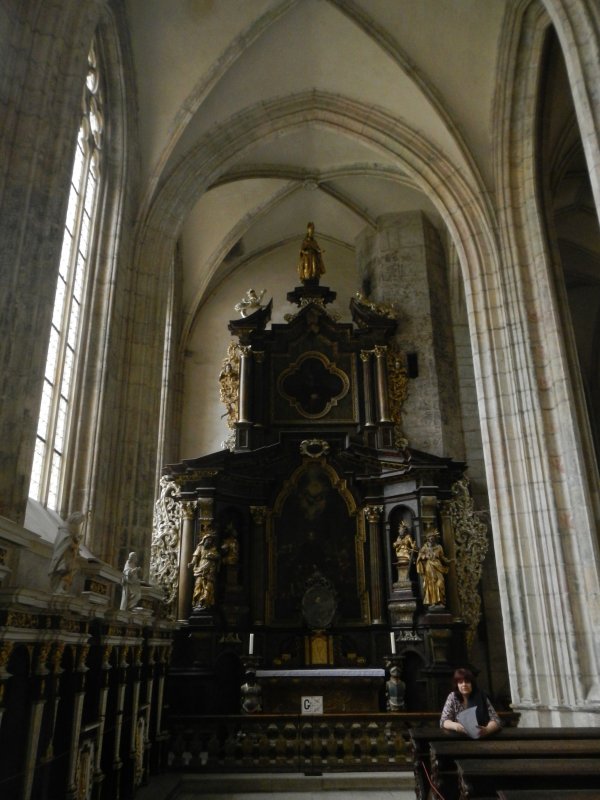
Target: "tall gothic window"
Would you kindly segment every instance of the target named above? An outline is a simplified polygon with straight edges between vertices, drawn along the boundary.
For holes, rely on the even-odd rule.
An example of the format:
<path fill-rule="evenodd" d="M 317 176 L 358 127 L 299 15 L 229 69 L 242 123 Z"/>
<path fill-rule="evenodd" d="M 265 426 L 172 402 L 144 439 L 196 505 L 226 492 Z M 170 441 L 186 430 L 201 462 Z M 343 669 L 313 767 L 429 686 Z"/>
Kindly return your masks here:
<path fill-rule="evenodd" d="M 96 48 L 93 44 L 88 57 L 88 70 L 83 96 L 83 114 L 77 140 L 51 328 L 29 495 L 51 509 L 58 510 L 65 457 L 77 386 L 77 375 L 91 257 L 93 250 L 95 213 L 97 209 L 102 168 L 101 149 L 103 128 L 102 101 Z"/>

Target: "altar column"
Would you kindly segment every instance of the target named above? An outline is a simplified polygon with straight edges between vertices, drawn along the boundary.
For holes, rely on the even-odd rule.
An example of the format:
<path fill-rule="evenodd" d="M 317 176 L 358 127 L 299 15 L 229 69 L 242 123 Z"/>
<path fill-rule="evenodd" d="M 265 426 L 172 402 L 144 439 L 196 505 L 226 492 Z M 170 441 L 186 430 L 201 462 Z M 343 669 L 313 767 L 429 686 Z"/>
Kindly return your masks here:
<path fill-rule="evenodd" d="M 370 588 L 371 622 L 374 624 L 381 624 L 384 622 L 382 614 L 382 595 L 381 582 L 380 551 L 381 551 L 380 522 L 383 510 L 383 506 L 367 506 L 364 510 L 368 525 L 369 552 L 370 562 Z"/>
<path fill-rule="evenodd" d="M 181 520 L 181 542 L 179 560 L 178 616 L 179 620 L 187 619 L 191 613 L 191 602 L 193 587 L 192 573 L 188 565 L 191 561 L 194 549 L 194 524 L 197 505 L 196 501 L 187 501 L 180 504 L 182 513 Z"/>
<path fill-rule="evenodd" d="M 263 626 L 265 621 L 265 597 L 264 593 L 265 585 L 264 565 L 265 555 L 265 524 L 267 516 L 267 508 L 263 506 L 251 506 L 250 511 L 252 516 L 253 526 L 251 541 L 251 573 L 253 577 L 251 605 L 252 624 Z"/>
<path fill-rule="evenodd" d="M 252 422 L 250 409 L 251 391 L 251 368 L 252 362 L 251 358 L 252 352 L 250 346 L 240 346 L 240 391 L 239 400 L 238 423 L 249 424 Z"/>
<path fill-rule="evenodd" d="M 373 351 L 365 350 L 361 350 L 360 357 L 362 364 L 364 402 L 364 412 L 365 416 L 364 421 L 365 429 L 372 429 L 375 427 L 373 402 L 372 365 L 372 361 Z M 373 431 L 367 430 L 367 438 L 370 439 L 366 443 L 373 446 L 375 442 L 369 441 L 373 435 Z"/>

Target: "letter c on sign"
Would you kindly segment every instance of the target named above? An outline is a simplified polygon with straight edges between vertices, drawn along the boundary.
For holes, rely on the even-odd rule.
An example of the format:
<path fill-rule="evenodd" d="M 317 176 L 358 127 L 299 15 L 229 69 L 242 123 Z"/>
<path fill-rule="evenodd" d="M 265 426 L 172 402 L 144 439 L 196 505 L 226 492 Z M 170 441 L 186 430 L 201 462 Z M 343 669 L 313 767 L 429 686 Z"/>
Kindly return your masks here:
<path fill-rule="evenodd" d="M 306 711 L 310 710 L 311 706 L 311 702 L 309 698 L 304 698 L 304 708 Z"/>

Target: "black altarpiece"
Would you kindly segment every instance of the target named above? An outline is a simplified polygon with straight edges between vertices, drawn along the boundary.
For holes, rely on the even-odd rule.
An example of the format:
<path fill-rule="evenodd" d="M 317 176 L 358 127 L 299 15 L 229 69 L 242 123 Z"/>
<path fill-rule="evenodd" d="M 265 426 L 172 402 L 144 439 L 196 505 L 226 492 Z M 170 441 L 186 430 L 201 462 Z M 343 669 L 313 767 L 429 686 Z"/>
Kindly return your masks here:
<path fill-rule="evenodd" d="M 297 311 L 269 329 L 271 303 L 228 325 L 235 339 L 221 376 L 233 430 L 231 448 L 166 467 L 163 480 L 173 487 L 172 499 L 182 509 L 178 559 L 177 617 L 183 621 L 174 653 L 170 702 L 179 712 L 215 714 L 240 712 L 240 687 L 248 670 L 256 671 L 263 689 L 263 712 L 300 712 L 299 696 L 322 694 L 325 711 L 385 711 L 384 685 L 390 669 L 397 666 L 405 686 L 404 707 L 407 711 L 438 710 L 447 690 L 447 678 L 454 666 L 467 660 L 468 626 L 459 597 L 452 499 L 464 475 L 464 464 L 411 449 L 402 434 L 401 406 L 408 387 L 403 355 L 394 348 L 395 314 L 358 296 L 351 301 L 352 323 L 340 323 L 326 309 L 336 294 L 313 279 L 287 294 Z M 442 601 L 424 605 L 424 583 L 416 567 L 428 536 L 443 550 Z M 208 599 L 193 606 L 200 581 L 213 580 Z M 214 554 L 204 572 L 196 566 L 204 548 Z M 400 534 L 408 535 L 409 549 L 398 550 Z"/>

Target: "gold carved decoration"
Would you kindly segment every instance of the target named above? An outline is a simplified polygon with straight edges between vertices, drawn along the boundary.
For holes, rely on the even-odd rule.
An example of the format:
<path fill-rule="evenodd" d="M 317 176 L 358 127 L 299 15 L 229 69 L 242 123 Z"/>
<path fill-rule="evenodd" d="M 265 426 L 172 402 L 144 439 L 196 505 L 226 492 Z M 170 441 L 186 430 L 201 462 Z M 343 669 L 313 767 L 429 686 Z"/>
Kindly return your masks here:
<path fill-rule="evenodd" d="M 403 365 L 400 352 L 394 346 L 387 349 L 387 363 L 390 416 L 394 424 L 394 445 L 400 449 L 405 449 L 408 445 L 408 441 L 404 435 L 402 423 L 402 408 L 407 397 L 408 393 L 408 384 L 409 380 L 406 370 Z"/>
<path fill-rule="evenodd" d="M 482 566 L 488 547 L 487 526 L 474 509 L 474 504 L 470 491 L 468 478 L 464 477 L 453 485 L 452 490 L 453 498 L 444 504 L 444 509 L 452 523 L 456 554 L 456 576 L 461 613 L 467 625 L 467 648 L 471 648 L 475 637 L 476 629 L 481 617 L 481 602 L 478 586 L 481 578 Z"/>
<path fill-rule="evenodd" d="M 259 526 L 264 524 L 267 518 L 268 510 L 266 506 L 251 506 L 250 511 L 254 524 Z"/>
<path fill-rule="evenodd" d="M 86 663 L 90 649 L 90 645 L 86 644 L 80 647 L 77 659 L 76 670 L 79 672 L 87 672 L 89 668 Z"/>
<path fill-rule="evenodd" d="M 182 507 L 176 499 L 179 494 L 179 488 L 175 482 L 164 475 L 160 480 L 160 495 L 155 505 L 150 560 L 150 578 L 152 582 L 160 586 L 163 592 L 163 600 L 166 606 L 170 607 L 176 601 L 178 588 L 179 568 L 179 550 Z"/>
<path fill-rule="evenodd" d="M 326 440 L 318 439 L 311 439 L 309 440 L 303 440 L 300 444 L 300 451 L 301 455 L 311 458 L 320 458 L 329 454 L 330 446 Z"/>
<path fill-rule="evenodd" d="M 240 369 L 241 347 L 238 342 L 231 342 L 228 347 L 226 357 L 223 361 L 221 371 L 219 375 L 220 393 L 220 400 L 225 405 L 226 411 L 225 415 L 228 427 L 233 430 L 238 419 L 239 405 Z"/>
<path fill-rule="evenodd" d="M 377 303 L 368 299 L 358 291 L 355 296 L 357 302 L 366 307 L 371 311 L 386 318 L 395 319 L 397 318 L 397 312 L 393 305 L 386 303 Z"/>
<path fill-rule="evenodd" d="M 379 505 L 369 505 L 364 508 L 364 512 L 367 520 L 370 524 L 376 524 L 379 522 L 381 515 L 383 511 L 383 506 Z"/>

